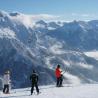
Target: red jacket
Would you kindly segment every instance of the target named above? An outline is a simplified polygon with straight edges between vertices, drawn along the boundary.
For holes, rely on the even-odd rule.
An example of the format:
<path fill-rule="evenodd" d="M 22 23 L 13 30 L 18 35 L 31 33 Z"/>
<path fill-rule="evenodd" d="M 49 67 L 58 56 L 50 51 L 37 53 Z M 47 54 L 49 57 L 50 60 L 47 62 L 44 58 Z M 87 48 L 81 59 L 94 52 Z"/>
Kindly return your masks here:
<path fill-rule="evenodd" d="M 55 73 L 55 74 L 58 79 L 61 75 L 61 71 L 60 68 L 56 68 Z"/>

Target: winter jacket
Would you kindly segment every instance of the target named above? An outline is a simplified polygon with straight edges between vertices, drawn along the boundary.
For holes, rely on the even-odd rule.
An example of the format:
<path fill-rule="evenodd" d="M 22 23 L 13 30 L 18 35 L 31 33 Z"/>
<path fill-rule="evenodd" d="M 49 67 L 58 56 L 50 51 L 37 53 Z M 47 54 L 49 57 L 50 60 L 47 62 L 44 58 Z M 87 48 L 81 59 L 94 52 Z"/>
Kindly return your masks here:
<path fill-rule="evenodd" d="M 55 73 L 55 74 L 57 78 L 61 77 L 61 72 L 62 72 L 60 68 L 56 68 Z"/>
<path fill-rule="evenodd" d="M 30 79 L 32 82 L 32 84 L 34 84 L 38 83 L 38 74 L 36 73 L 32 73 L 31 77 L 30 75 Z"/>
<path fill-rule="evenodd" d="M 5 86 L 6 85 L 10 84 L 10 75 L 8 74 L 4 74 L 3 82 Z"/>

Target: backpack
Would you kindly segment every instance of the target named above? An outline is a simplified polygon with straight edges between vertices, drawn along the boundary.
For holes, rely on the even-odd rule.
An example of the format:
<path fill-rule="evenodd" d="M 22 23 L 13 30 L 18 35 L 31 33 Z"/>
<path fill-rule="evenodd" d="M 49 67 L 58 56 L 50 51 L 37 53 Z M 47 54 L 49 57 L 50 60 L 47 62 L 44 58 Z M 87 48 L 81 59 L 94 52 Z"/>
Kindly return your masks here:
<path fill-rule="evenodd" d="M 34 73 L 30 76 L 30 80 L 33 82 L 31 83 L 37 83 L 38 81 L 38 75 L 35 73 Z"/>

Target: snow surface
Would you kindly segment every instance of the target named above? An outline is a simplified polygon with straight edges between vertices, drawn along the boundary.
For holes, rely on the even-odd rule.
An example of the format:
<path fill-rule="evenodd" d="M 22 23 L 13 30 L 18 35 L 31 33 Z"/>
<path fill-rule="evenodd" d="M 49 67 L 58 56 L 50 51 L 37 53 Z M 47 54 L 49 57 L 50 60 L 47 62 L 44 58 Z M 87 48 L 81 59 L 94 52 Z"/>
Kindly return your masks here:
<path fill-rule="evenodd" d="M 14 32 L 8 28 L 0 28 L 0 38 L 4 38 L 5 37 L 10 39 L 12 38 L 16 39 L 14 38 L 16 37 L 15 32 Z"/>
<path fill-rule="evenodd" d="M 93 84 L 77 85 L 73 85 L 69 84 L 67 86 L 67 84 L 63 86 L 65 87 L 62 87 L 58 88 L 52 85 L 53 86 L 41 86 L 40 88 L 40 92 L 41 92 L 38 96 L 35 91 L 34 93 L 31 97 L 30 92 L 30 88 L 20 89 L 18 89 L 12 90 L 10 94 L 2 94 L 4 93 L 0 92 L 0 98 L 98 98 L 98 84 Z"/>
<path fill-rule="evenodd" d="M 95 59 L 98 60 L 98 51 L 88 51 L 90 52 L 85 52 L 85 56 L 86 55 Z"/>

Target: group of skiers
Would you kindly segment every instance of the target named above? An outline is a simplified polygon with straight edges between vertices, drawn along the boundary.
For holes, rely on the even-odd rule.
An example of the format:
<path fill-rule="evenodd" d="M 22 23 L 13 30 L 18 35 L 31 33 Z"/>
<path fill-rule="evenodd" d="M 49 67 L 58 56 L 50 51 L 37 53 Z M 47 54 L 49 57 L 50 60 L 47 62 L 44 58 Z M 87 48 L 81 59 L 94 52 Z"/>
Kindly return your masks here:
<path fill-rule="evenodd" d="M 37 94 L 39 94 L 38 81 L 38 75 L 36 71 L 34 70 L 33 69 L 31 76 L 30 74 L 31 88 L 31 96 L 33 94 L 34 88 L 35 86 Z M 11 84 L 10 75 L 10 71 L 9 70 L 5 72 L 4 75 L 4 79 L 2 80 L 4 80 L 3 84 L 4 82 L 3 93 L 5 94 L 9 94 L 10 92 L 9 93 L 10 82 Z M 57 68 L 55 70 L 55 74 L 57 81 L 56 85 L 57 87 L 61 87 L 62 85 L 63 77 L 62 72 L 60 66 L 61 65 L 57 65 Z"/>

